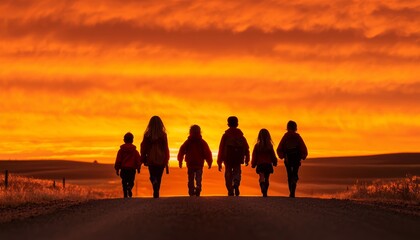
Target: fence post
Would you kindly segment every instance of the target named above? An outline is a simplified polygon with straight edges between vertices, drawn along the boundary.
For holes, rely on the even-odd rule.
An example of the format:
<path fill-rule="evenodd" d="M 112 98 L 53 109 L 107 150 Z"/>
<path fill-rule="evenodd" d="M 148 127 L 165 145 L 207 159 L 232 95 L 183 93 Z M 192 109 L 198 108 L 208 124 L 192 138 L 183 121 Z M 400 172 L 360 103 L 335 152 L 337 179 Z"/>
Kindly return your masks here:
<path fill-rule="evenodd" d="M 63 183 L 62 181 L 63 185 L 63 189 L 65 189 L 65 178 L 63 176 Z"/>
<path fill-rule="evenodd" d="M 5 189 L 9 188 L 8 187 L 8 170 L 5 170 Z"/>

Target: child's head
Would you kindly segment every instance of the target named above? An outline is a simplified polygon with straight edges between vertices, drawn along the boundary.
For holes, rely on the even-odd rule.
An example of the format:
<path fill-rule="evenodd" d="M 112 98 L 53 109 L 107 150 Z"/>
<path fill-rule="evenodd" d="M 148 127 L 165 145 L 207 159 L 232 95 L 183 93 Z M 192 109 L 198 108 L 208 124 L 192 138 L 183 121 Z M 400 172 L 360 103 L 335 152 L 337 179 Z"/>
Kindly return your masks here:
<path fill-rule="evenodd" d="M 261 146 L 261 147 L 265 147 L 268 146 L 268 147 L 272 146 L 272 141 L 271 136 L 268 130 L 263 128 L 263 129 L 260 130 L 258 135 L 257 144 Z"/>
<path fill-rule="evenodd" d="M 144 134 L 145 136 L 150 137 L 155 140 L 163 136 L 166 132 L 165 126 L 164 125 L 160 117 L 158 116 L 152 116 L 147 127 Z"/>
<path fill-rule="evenodd" d="M 287 130 L 290 131 L 295 131 L 296 133 L 297 129 L 297 123 L 294 121 L 290 120 L 287 124 Z"/>
<path fill-rule="evenodd" d="M 228 126 L 231 127 L 238 127 L 238 118 L 235 116 L 231 116 L 227 119 L 228 123 Z"/>
<path fill-rule="evenodd" d="M 133 143 L 133 141 L 134 137 L 132 133 L 129 132 L 125 134 L 124 137 L 124 142 L 127 143 Z"/>
<path fill-rule="evenodd" d="M 197 125 L 192 125 L 190 128 L 189 134 L 191 135 L 189 136 L 197 136 L 201 135 L 201 128 Z"/>

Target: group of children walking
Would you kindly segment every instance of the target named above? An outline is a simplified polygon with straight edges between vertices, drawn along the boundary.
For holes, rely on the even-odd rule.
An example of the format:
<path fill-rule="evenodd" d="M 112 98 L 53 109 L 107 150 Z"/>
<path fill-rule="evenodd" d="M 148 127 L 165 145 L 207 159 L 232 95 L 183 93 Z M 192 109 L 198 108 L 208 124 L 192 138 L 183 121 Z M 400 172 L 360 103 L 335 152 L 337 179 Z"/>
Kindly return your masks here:
<path fill-rule="evenodd" d="M 297 132 L 297 124 L 293 121 L 287 122 L 287 131 L 282 138 L 277 148 L 277 156 L 274 150 L 274 145 L 268 130 L 262 128 L 259 132 L 257 142 L 254 147 L 251 159 L 248 143 L 243 133 L 238 127 L 238 117 L 232 116 L 227 119 L 229 129 L 225 131 L 220 142 L 217 160 L 218 170 L 222 172 L 222 166 L 225 165 L 225 184 L 229 196 L 240 196 L 239 188 L 241 180 L 241 165 L 248 166 L 251 161 L 251 168 L 256 168 L 256 172 L 259 176 L 259 183 L 263 197 L 267 197 L 270 176 L 273 172 L 273 166 L 277 166 L 277 157 L 284 160 L 287 173 L 290 197 L 294 198 L 298 179 L 298 171 L 301 164 L 301 160 L 305 160 L 308 154 L 306 146 L 302 138 Z M 153 191 L 153 197 L 158 198 L 163 171 L 167 168 L 170 156 L 166 130 L 162 121 L 159 116 L 153 116 L 150 120 L 144 134 L 139 153 L 133 143 L 134 136 L 130 133 L 125 134 L 123 144 L 117 154 L 115 165 L 116 174 L 120 176 L 122 180 L 123 194 L 124 198 L 131 198 L 136 170 L 139 174 L 142 163 L 148 167 Z M 202 189 L 202 178 L 204 162 L 207 162 L 208 168 L 212 167 L 213 160 L 211 151 L 207 143 L 201 136 L 201 128 L 197 125 L 192 125 L 189 131 L 189 138 L 181 145 L 177 158 L 181 169 L 185 160 L 188 171 L 188 192 L 190 196 L 200 196 Z"/>

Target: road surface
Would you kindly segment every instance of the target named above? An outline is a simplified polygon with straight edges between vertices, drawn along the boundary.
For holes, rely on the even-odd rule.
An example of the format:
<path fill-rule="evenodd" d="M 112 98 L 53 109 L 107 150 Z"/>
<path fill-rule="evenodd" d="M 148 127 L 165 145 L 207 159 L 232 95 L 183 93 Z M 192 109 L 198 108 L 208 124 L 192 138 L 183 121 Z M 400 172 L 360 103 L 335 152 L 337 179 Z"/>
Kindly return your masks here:
<path fill-rule="evenodd" d="M 44 215 L 0 224 L 0 239 L 90 239 L 180 239 L 184 240 L 191 239 L 199 240 L 246 239 L 367 239 L 420 239 L 420 219 L 419 215 L 403 213 L 345 200 L 328 200 L 324 199 L 272 197 L 267 198 L 253 197 L 169 197 L 160 199 L 142 198 L 96 200 L 63 209 Z"/>

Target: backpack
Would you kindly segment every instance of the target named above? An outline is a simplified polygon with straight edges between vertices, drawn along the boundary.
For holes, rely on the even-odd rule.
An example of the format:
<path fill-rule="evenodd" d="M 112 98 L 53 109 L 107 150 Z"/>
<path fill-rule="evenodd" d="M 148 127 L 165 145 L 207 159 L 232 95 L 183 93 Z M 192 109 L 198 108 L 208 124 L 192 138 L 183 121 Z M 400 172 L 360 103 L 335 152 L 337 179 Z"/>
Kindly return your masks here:
<path fill-rule="evenodd" d="M 199 147 L 202 159 L 205 159 L 206 157 L 205 151 L 202 140 L 198 141 L 194 143 L 195 142 L 191 142 L 194 141 L 189 139 L 187 145 L 186 144 L 185 154 L 188 154 L 194 145 L 192 144 L 198 145 L 198 147 Z"/>
<path fill-rule="evenodd" d="M 244 163 L 245 151 L 245 146 L 244 141 L 242 137 L 227 137 L 226 140 L 225 144 L 226 148 L 226 163 L 229 164 L 242 164 Z"/>
<path fill-rule="evenodd" d="M 159 166 L 165 166 L 166 160 L 166 155 L 164 149 L 163 151 L 162 143 L 161 145 L 159 141 L 155 141 L 157 142 L 152 142 L 150 152 L 149 150 L 148 159 L 148 165 Z"/>
<path fill-rule="evenodd" d="M 297 139 L 291 139 L 285 143 L 285 149 L 284 154 L 285 152 L 285 157 L 289 163 L 300 163 L 301 159 L 301 156 L 299 143 Z"/>

